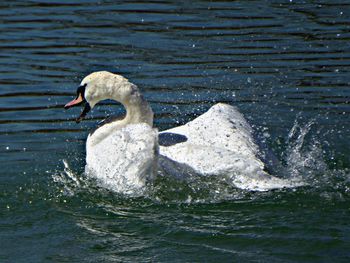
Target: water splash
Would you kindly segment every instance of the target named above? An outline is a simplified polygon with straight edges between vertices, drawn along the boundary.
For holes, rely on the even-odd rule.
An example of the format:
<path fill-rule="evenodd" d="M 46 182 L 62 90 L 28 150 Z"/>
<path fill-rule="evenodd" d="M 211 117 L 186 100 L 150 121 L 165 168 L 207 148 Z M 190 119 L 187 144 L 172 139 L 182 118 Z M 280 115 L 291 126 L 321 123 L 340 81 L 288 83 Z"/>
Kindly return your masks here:
<path fill-rule="evenodd" d="M 286 141 L 287 147 L 284 153 L 283 158 L 286 165 L 284 173 L 281 175 L 291 178 L 299 178 L 312 185 L 312 181 L 316 176 L 325 172 L 328 170 L 327 164 L 325 162 L 324 154 L 321 143 L 316 137 L 311 135 L 311 131 L 312 127 L 315 123 L 315 120 L 309 120 L 306 124 L 302 125 L 298 123 L 298 117 L 294 123 L 294 124 L 289 133 Z M 308 140 L 305 138 L 310 137 Z"/>
<path fill-rule="evenodd" d="M 51 177 L 59 189 L 59 192 L 64 196 L 74 196 L 75 193 L 80 190 L 85 188 L 86 189 L 87 184 L 87 180 L 79 175 L 71 169 L 69 165 L 67 160 L 62 160 L 64 167 L 63 171 L 58 171 L 53 173 Z"/>
<path fill-rule="evenodd" d="M 315 126 L 315 120 L 311 120 L 304 124 L 297 118 L 287 136 L 285 142 L 285 149 L 278 159 L 281 164 L 276 175 L 281 182 L 289 183 L 289 187 L 285 184 L 280 187 L 274 187 L 274 191 L 289 191 L 285 188 L 291 188 L 303 185 L 307 185 L 312 188 L 318 188 L 323 185 L 329 185 L 335 173 L 329 169 L 326 163 L 323 149 L 319 139 L 315 135 L 312 131 Z M 149 199 L 155 202 L 168 203 L 204 203 L 221 202 L 225 200 L 236 200 L 262 194 L 245 187 L 237 187 L 237 183 L 233 179 L 232 175 L 225 175 L 213 177 L 204 177 L 194 173 L 193 171 L 184 171 L 187 176 L 171 176 L 164 171 L 160 169 L 157 177 L 153 184 L 149 184 L 146 190 L 142 194 L 142 198 Z M 96 181 L 84 173 L 79 174 L 71 169 L 67 160 L 63 160 L 63 170 L 52 175 L 53 181 L 60 186 L 61 195 L 72 196 L 79 193 L 87 193 L 90 195 L 100 195 L 102 191 L 107 191 L 107 196 L 111 194 L 107 189 L 102 189 Z M 342 180 L 342 184 L 337 186 L 333 184 L 333 187 L 344 188 L 349 187 L 350 178 L 349 173 L 340 172 Z M 136 198 L 141 196 L 139 192 L 129 193 L 121 195 L 128 198 Z M 112 195 L 119 195 L 121 194 L 112 192 Z"/>

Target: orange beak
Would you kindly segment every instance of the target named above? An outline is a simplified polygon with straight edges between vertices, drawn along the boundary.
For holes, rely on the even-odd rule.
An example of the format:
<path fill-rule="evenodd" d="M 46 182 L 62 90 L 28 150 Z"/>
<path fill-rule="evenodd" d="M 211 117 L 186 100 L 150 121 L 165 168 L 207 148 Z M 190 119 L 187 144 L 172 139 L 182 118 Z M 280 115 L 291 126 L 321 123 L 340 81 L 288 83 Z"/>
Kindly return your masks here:
<path fill-rule="evenodd" d="M 79 94 L 76 98 L 65 105 L 64 108 L 67 109 L 71 108 L 71 107 L 80 105 L 84 100 L 81 94 Z"/>

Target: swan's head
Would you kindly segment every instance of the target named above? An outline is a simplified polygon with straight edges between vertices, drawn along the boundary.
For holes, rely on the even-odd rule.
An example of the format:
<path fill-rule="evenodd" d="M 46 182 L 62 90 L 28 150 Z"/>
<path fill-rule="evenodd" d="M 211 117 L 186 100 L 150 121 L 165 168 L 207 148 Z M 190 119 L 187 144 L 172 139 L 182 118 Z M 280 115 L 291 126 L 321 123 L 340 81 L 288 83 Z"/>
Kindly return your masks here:
<path fill-rule="evenodd" d="M 115 74 L 105 71 L 98 71 L 90 74 L 83 79 L 80 85 L 77 90 L 77 94 L 75 99 L 65 105 L 64 108 L 66 109 L 83 104 L 84 104 L 84 108 L 80 115 L 76 120 L 76 122 L 80 122 L 86 115 L 99 101 L 107 99 L 114 99 L 118 101 L 123 103 L 133 90 L 136 86 L 131 83 L 125 78 L 119 75 Z"/>

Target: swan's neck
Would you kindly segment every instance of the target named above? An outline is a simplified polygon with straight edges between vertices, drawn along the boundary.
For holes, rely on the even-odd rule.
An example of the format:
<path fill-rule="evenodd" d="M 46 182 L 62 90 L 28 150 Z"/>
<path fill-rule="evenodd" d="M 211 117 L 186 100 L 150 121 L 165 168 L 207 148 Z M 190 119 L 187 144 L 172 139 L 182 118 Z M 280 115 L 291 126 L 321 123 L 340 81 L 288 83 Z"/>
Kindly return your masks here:
<path fill-rule="evenodd" d="M 143 97 L 135 87 L 133 89 L 129 96 L 124 96 L 123 98 L 117 97 L 111 98 L 123 104 L 126 110 L 126 115 L 124 119 L 111 122 L 102 126 L 89 135 L 88 141 L 87 145 L 93 145 L 98 143 L 106 138 L 116 130 L 124 127 L 129 124 L 146 123 L 152 127 L 153 125 L 153 112 L 147 101 Z"/>
<path fill-rule="evenodd" d="M 136 91 L 125 100 L 121 102 L 124 106 L 126 110 L 126 116 L 122 121 L 125 125 L 133 123 L 146 123 L 152 127 L 153 125 L 153 113 L 148 103 L 138 91 Z"/>

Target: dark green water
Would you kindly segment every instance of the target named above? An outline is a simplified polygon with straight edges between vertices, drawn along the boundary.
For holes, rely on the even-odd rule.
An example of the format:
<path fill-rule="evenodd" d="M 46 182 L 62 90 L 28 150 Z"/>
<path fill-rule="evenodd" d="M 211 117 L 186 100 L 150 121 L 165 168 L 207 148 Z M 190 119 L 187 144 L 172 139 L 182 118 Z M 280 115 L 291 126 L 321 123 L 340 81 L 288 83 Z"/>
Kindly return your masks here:
<path fill-rule="evenodd" d="M 350 262 L 350 88 L 350 1 L 98 1 L 40 1 L 1 1 L 0 10 L 0 262 L 336 262 Z M 221 101 L 237 106 L 253 126 L 262 145 L 275 153 L 289 176 L 300 175 L 310 184 L 306 187 L 260 192 L 243 191 L 226 182 L 194 178 L 182 181 L 159 178 L 150 189 L 148 196 L 135 198 L 120 195 L 100 188 L 84 177 L 85 139 L 89 131 L 108 114 L 122 113 L 121 107 L 110 102 L 101 103 L 84 123 L 76 124 L 74 120 L 80 110 L 64 111 L 62 106 L 71 99 L 82 77 L 95 70 L 107 70 L 124 75 L 138 85 L 150 102 L 156 115 L 155 125 L 161 130 L 184 123 L 202 113 L 215 103 Z M 67 161 L 68 167 L 64 168 L 63 160 Z"/>

